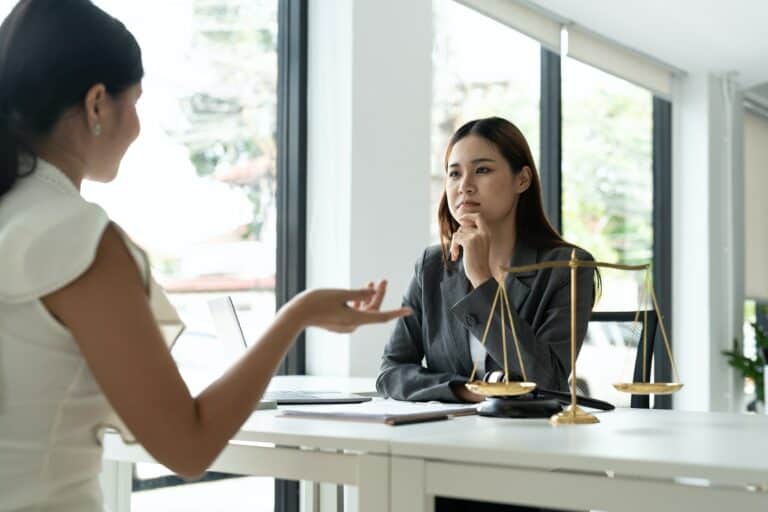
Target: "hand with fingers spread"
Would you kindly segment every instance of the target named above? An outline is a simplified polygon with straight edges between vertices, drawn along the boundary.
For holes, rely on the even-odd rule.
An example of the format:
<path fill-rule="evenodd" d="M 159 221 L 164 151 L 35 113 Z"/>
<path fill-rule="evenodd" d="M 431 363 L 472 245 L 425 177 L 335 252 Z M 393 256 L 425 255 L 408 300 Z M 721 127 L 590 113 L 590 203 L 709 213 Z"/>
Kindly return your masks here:
<path fill-rule="evenodd" d="M 460 225 L 452 237 L 450 248 L 451 261 L 456 261 L 459 256 L 460 249 L 463 250 L 463 262 L 466 275 L 475 289 L 493 276 L 490 267 L 489 260 L 490 238 L 488 227 L 480 213 L 466 213 L 458 219 Z"/>
<path fill-rule="evenodd" d="M 379 311 L 383 299 L 386 292 L 387 284 L 388 284 L 386 280 L 381 280 L 378 284 L 374 284 L 374 282 L 368 282 L 367 287 L 368 290 L 373 290 L 374 294 L 368 300 L 352 301 L 350 306 L 354 309 L 361 311 Z"/>
<path fill-rule="evenodd" d="M 334 289 L 319 289 L 306 291 L 296 296 L 289 305 L 297 314 L 304 327 L 319 327 L 336 332 L 346 333 L 351 332 L 361 325 L 386 322 L 393 319 L 412 314 L 410 308 L 403 308 L 387 311 L 379 311 L 386 289 L 386 281 L 381 281 L 377 286 L 370 282 L 367 288 L 354 290 Z"/>

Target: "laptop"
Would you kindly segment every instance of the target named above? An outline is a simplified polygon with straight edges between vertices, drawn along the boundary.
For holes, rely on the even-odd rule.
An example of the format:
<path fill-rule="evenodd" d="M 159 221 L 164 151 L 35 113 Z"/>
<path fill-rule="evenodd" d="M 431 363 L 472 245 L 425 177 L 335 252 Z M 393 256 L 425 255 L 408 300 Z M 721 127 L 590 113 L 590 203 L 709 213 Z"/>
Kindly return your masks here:
<path fill-rule="evenodd" d="M 241 354 L 245 352 L 247 345 L 235 308 L 230 296 L 225 296 L 207 301 L 217 334 L 222 343 L 227 346 L 227 351 L 236 351 Z M 266 401 L 274 401 L 279 405 L 339 404 L 352 403 L 360 403 L 370 401 L 371 397 L 356 394 L 332 391 L 280 390 L 278 391 L 267 391 L 262 398 Z"/>

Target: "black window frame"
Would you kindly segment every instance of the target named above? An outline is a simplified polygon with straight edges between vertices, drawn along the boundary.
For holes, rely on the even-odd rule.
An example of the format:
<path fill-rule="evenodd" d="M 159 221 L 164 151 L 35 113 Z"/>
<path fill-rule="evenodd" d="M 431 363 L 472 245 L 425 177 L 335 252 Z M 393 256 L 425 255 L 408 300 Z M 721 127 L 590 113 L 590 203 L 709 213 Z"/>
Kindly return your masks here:
<path fill-rule="evenodd" d="M 653 287 L 659 299 L 659 306 L 666 331 L 671 333 L 672 327 L 671 309 L 672 305 L 672 127 L 672 105 L 670 101 L 653 95 L 653 147 L 652 152 L 653 174 Z M 654 348 L 654 379 L 658 382 L 671 382 L 673 378 L 671 361 L 663 343 L 655 343 Z M 673 397 L 669 395 L 655 395 L 654 400 L 654 409 L 671 409 Z M 669 340 L 671 345 L 674 340 Z"/>
<path fill-rule="evenodd" d="M 280 308 L 294 296 L 306 288 L 306 202 L 307 164 L 307 76 L 308 62 L 307 47 L 308 25 L 308 0 L 279 0 L 278 16 L 277 153 L 277 221 L 276 309 Z M 279 367 L 278 375 L 301 375 L 306 373 L 305 354 L 305 337 L 302 333 Z"/>
<path fill-rule="evenodd" d="M 672 264 L 672 103 L 654 94 L 653 98 L 652 157 L 653 187 L 653 211 L 652 215 L 653 233 L 653 283 L 660 305 L 662 317 L 667 331 L 671 333 Z M 541 138 L 539 162 L 543 197 L 547 215 L 555 228 L 562 232 L 562 87 L 561 58 L 559 54 L 542 47 L 541 52 L 541 65 L 540 130 Z M 672 368 L 663 343 L 656 343 L 654 355 L 655 360 L 654 380 L 672 382 Z M 659 395 L 654 398 L 654 408 L 672 409 L 672 397 Z"/>
<path fill-rule="evenodd" d="M 757 325 L 761 327 L 763 331 L 768 333 L 768 302 L 764 301 L 756 301 L 756 321 Z"/>
<path fill-rule="evenodd" d="M 308 0 L 278 0 L 278 60 L 277 185 L 277 228 L 276 309 L 280 308 L 294 296 L 306 288 L 306 195 L 307 173 L 307 81 L 308 59 Z M 299 482 L 275 478 L 274 511 L 279 512 L 299 512 Z M 306 373 L 306 345 L 305 336 L 302 332 L 281 363 L 277 375 L 302 375 Z"/>
<path fill-rule="evenodd" d="M 558 231 L 562 232 L 562 126 L 561 59 L 560 55 L 547 49 L 542 46 L 540 57 L 540 146 L 539 171 L 542 183 L 542 191 L 545 210 L 550 222 Z"/>

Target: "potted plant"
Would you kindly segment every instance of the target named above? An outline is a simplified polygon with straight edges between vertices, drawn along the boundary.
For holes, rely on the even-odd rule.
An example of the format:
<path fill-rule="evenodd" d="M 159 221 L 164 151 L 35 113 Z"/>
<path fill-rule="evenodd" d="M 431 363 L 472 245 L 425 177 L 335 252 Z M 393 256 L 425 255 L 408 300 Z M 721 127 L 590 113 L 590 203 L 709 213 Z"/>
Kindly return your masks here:
<path fill-rule="evenodd" d="M 734 339 L 734 346 L 732 350 L 722 352 L 728 359 L 728 363 L 742 374 L 742 376 L 752 380 L 754 384 L 756 398 L 748 405 L 747 409 L 753 412 L 757 411 L 759 405 L 761 408 L 765 403 L 764 371 L 768 360 L 768 334 L 756 323 L 751 323 L 755 332 L 756 352 L 754 358 L 745 357 L 737 339 Z"/>

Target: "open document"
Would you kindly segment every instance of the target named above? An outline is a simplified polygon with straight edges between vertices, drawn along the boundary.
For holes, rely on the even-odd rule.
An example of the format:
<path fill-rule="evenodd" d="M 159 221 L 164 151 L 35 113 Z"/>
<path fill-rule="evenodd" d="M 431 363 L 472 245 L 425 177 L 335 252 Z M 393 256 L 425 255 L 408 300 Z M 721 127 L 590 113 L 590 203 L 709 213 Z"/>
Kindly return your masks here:
<path fill-rule="evenodd" d="M 280 410 L 283 416 L 373 422 L 394 425 L 440 420 L 455 416 L 475 414 L 476 410 L 476 404 L 451 404 L 435 402 L 410 402 L 387 399 L 376 399 L 369 402 L 357 404 L 323 405 L 317 405 L 302 407 L 294 407 Z"/>

